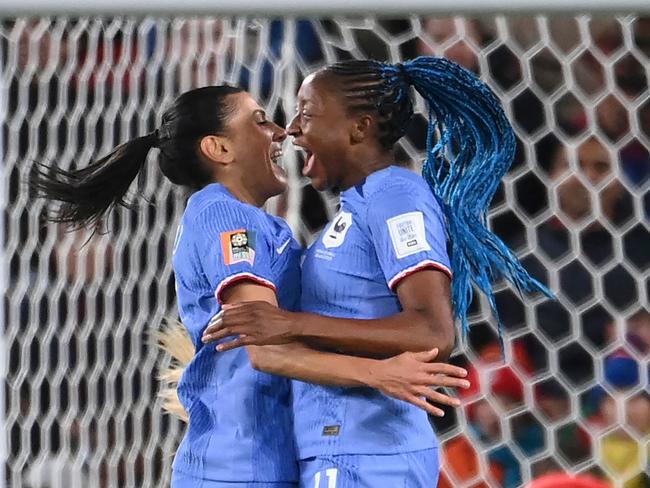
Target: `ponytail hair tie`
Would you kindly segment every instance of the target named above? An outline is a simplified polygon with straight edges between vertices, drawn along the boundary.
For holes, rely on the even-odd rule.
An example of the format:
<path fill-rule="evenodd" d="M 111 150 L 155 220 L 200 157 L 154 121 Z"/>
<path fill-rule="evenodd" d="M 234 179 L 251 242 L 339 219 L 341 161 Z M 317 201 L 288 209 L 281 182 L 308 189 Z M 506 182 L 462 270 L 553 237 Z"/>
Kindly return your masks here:
<path fill-rule="evenodd" d="M 172 138 L 169 128 L 163 124 L 159 128 L 155 129 L 152 133 L 149 134 L 145 137 L 151 138 L 151 143 L 152 147 L 160 148 L 161 144 L 166 141 Z"/>
<path fill-rule="evenodd" d="M 151 146 L 152 147 L 158 148 L 160 145 L 160 134 L 159 129 L 155 129 L 154 131 L 146 135 L 147 141 Z"/>
<path fill-rule="evenodd" d="M 399 76 L 402 77 L 405 82 L 410 85 L 412 83 L 410 75 L 407 68 L 404 64 L 400 63 L 395 63 L 395 67 Z"/>

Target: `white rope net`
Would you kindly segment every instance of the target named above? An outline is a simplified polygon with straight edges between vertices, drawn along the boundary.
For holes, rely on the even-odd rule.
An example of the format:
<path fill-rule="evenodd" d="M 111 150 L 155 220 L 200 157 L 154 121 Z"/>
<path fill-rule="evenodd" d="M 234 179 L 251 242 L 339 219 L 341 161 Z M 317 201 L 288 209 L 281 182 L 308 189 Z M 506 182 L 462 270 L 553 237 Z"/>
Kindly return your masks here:
<path fill-rule="evenodd" d="M 350 18 L 291 20 L 236 18 L 5 18 L 0 27 L 0 45 L 3 134 L 4 257 L 7 263 L 4 345 L 6 459 L 2 459 L 9 487 L 86 487 L 167 486 L 173 453 L 184 426 L 162 414 L 155 398 L 158 353 L 149 336 L 175 308 L 170 252 L 186 196 L 160 176 L 153 158 L 133 194 L 139 210 L 115 212 L 105 235 L 90 237 L 41 223 L 45 207 L 23 186 L 35 160 L 68 168 L 83 165 L 125 140 L 153 130 L 167 104 L 179 93 L 194 87 L 225 82 L 246 86 L 280 122 L 293 113 L 296 88 L 306 74 L 329 62 L 350 57 L 396 61 L 422 54 L 444 55 L 479 73 L 499 95 L 516 128 L 520 151 L 489 213 L 491 225 L 557 295 L 558 302 L 523 302 L 506 286 L 499 291 L 498 300 L 505 327 L 505 364 L 501 361 L 494 322 L 485 303 L 477 301 L 472 317 L 472 329 L 455 361 L 471 367 L 475 386 L 462 407 L 435 424 L 444 446 L 442 486 L 523 486 L 551 472 L 590 473 L 623 487 L 648 486 L 648 454 L 650 450 L 650 399 L 648 392 L 650 235 L 648 217 L 650 213 L 650 18 L 531 17 L 431 18 L 408 16 L 400 19 Z M 269 202 L 269 210 L 285 216 L 302 240 L 308 242 L 336 209 L 336 197 L 317 195 L 299 175 L 300 159 L 286 150 L 292 186 L 286 195 Z M 419 115 L 397 153 L 400 163 L 418 169 L 424 150 L 426 115 Z"/>

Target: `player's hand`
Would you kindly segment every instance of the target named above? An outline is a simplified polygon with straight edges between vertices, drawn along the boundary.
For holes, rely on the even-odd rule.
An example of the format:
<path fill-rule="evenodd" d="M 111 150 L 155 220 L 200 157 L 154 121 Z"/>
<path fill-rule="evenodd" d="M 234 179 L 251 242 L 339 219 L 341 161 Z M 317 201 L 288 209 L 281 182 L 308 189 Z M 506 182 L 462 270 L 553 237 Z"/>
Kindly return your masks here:
<path fill-rule="evenodd" d="M 236 336 L 237 338 L 219 345 L 216 349 L 221 352 L 248 345 L 276 345 L 288 343 L 295 340 L 292 330 L 293 314 L 263 301 L 252 301 L 229 305 L 224 305 L 221 312 L 211 320 L 204 332 L 201 341 L 205 343 L 217 341 L 226 337 Z"/>
<path fill-rule="evenodd" d="M 460 401 L 456 398 L 432 389 L 438 387 L 469 388 L 470 382 L 464 378 L 468 375 L 465 369 L 445 363 L 438 363 L 432 362 L 438 354 L 438 348 L 428 351 L 415 353 L 408 352 L 380 361 L 377 369 L 373 371 L 373 378 L 371 386 L 392 397 L 412 404 L 435 416 L 444 416 L 443 410 L 427 402 L 427 399 L 434 403 L 456 407 L 460 406 Z"/>

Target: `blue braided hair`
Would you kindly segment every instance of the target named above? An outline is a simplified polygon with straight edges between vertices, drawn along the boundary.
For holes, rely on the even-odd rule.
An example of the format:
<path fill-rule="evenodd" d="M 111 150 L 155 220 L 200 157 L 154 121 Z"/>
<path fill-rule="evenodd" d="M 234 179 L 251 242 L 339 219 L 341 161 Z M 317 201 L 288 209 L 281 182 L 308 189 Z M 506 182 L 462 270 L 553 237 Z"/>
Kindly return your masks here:
<path fill-rule="evenodd" d="M 448 238 L 451 244 L 452 298 L 456 317 L 460 320 L 464 334 L 468 331 L 467 312 L 473 297 L 473 283 L 486 295 L 499 325 L 500 324 L 492 283 L 504 277 L 521 293 L 540 292 L 552 298 L 551 292 L 537 280 L 531 277 L 504 242 L 487 228 L 487 210 L 502 178 L 511 165 L 516 147 L 514 132 L 498 99 L 489 87 L 470 71 L 447 59 L 435 57 L 419 57 L 401 64 L 388 64 L 375 61 L 346 61 L 329 66 L 323 70 L 344 79 L 341 88 L 350 111 L 375 110 L 379 115 L 380 144 L 388 150 L 404 135 L 414 111 L 410 94 L 411 85 L 426 101 L 429 109 L 426 160 L 421 174 L 445 211 Z"/>

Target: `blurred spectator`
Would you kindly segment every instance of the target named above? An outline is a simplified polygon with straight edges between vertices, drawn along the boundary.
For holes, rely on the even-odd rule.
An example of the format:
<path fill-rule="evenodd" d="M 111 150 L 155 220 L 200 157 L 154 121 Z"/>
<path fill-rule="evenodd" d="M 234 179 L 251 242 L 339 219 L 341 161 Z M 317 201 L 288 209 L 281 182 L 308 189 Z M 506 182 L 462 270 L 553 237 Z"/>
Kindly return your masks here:
<path fill-rule="evenodd" d="M 644 309 L 637 312 L 627 321 L 626 338 L 627 341 L 634 350 L 641 354 L 646 355 L 650 352 L 650 311 Z"/>
<path fill-rule="evenodd" d="M 635 395 L 626 403 L 626 421 L 634 435 L 642 439 L 650 434 L 650 390 L 647 389 Z M 650 457 L 646 459 L 650 461 Z"/>
<path fill-rule="evenodd" d="M 223 58 L 231 57 L 234 50 L 234 41 L 228 38 L 228 31 L 227 21 L 213 18 L 193 18 L 180 20 L 159 29 L 154 30 L 154 46 L 158 44 L 164 46 L 165 56 L 165 65 L 161 68 L 166 71 L 173 68 L 175 77 L 173 91 L 179 92 L 198 87 L 214 84 L 227 74 L 219 71 L 220 66 L 224 66 Z"/>
<path fill-rule="evenodd" d="M 650 388 L 641 384 L 640 364 L 622 348 L 604 359 L 604 377 L 608 392 L 601 386 L 594 389 L 591 395 L 596 407 L 596 413 L 589 418 L 590 427 L 598 432 L 608 431 L 604 436 L 600 435 L 600 441 L 598 445 L 599 458 L 606 473 L 618 481 L 624 481 L 624 488 L 647 488 L 650 479 L 644 471 L 650 467 L 650 445 L 644 445 L 643 438 L 650 435 Z M 623 406 L 624 412 L 618 411 Z M 621 426 L 626 429 L 618 428 L 611 428 Z M 647 361 L 643 366 L 648 367 Z"/>
<path fill-rule="evenodd" d="M 250 44 L 259 44 L 258 52 L 246 53 L 251 57 L 256 54 L 257 59 L 245 60 L 237 59 L 233 60 L 240 72 L 237 84 L 243 88 L 259 94 L 260 100 L 264 101 L 283 92 L 283 87 L 277 84 L 283 82 L 283 78 L 277 75 L 277 71 L 281 69 L 280 60 L 286 33 L 285 21 L 277 20 L 272 20 L 268 27 L 268 38 L 260 39 Z M 304 68 L 311 67 L 324 60 L 324 53 L 315 29 L 311 20 L 297 20 L 295 26 L 295 38 L 291 44 L 295 47 L 298 66 Z M 247 34 L 249 41 L 258 36 L 259 27 L 252 25 Z"/>
<path fill-rule="evenodd" d="M 591 427 L 600 430 L 606 429 L 618 422 L 615 397 L 610 396 L 609 391 L 616 393 L 623 393 L 637 386 L 640 378 L 639 365 L 635 359 L 622 348 L 605 358 L 603 365 L 604 379 L 607 390 L 601 385 L 594 388 L 591 392 L 591 399 L 595 408 L 595 414 L 589 417 L 589 423 Z"/>
<path fill-rule="evenodd" d="M 620 170 L 625 179 L 633 189 L 641 188 L 650 178 L 650 153 L 648 148 L 637 136 L 621 148 L 617 153 L 620 165 Z M 610 143 L 617 142 L 628 136 L 631 131 L 630 121 L 627 108 L 614 95 L 609 94 L 596 106 L 596 124 Z M 638 116 L 642 133 L 650 134 L 650 124 L 645 121 L 650 118 L 650 103 L 638 109 Z M 579 116 L 570 120 L 571 131 L 578 132 L 584 130 L 587 126 L 586 114 L 582 111 Z M 650 217 L 650 191 L 641 196 L 646 212 L 646 217 Z M 627 102 L 632 103 L 633 99 Z"/>
<path fill-rule="evenodd" d="M 569 155 L 565 147 L 559 145 L 552 153 L 548 174 L 554 186 L 560 211 L 560 218 L 554 218 L 536 228 L 539 253 L 554 261 L 564 260 L 564 265 L 560 271 L 559 295 L 565 300 L 577 306 L 590 299 L 596 291 L 596 280 L 602 279 L 603 296 L 611 306 L 622 310 L 639 299 L 636 282 L 626 269 L 616 263 L 619 259 L 615 250 L 615 239 L 608 229 L 619 226 L 631 218 L 630 201 L 621 183 L 615 176 L 615 170 L 609 153 L 598 139 L 590 138 L 579 145 L 576 152 L 578 173 L 573 171 L 569 163 Z M 537 326 L 551 340 L 557 341 L 571 333 L 570 314 L 559 301 L 548 301 L 537 307 Z M 640 270 L 647 270 L 650 266 L 650 233 L 642 228 L 627 234 L 624 241 L 625 262 L 635 265 Z M 604 308 L 596 306 L 583 315 L 582 332 L 598 349 L 605 346 L 607 327 L 612 318 Z M 585 355 L 578 356 L 567 353 L 561 365 L 565 374 L 575 383 L 589 379 L 593 367 L 584 362 Z M 543 278 L 547 273 L 538 260 L 528 260 L 528 269 L 535 276 Z M 580 225 L 583 229 L 578 235 L 579 248 L 574 250 L 569 229 Z M 590 268 L 608 270 L 602 278 L 590 273 Z M 513 313 L 506 309 L 502 314 L 506 322 L 510 321 Z M 577 252 L 579 259 L 571 259 Z"/>
<path fill-rule="evenodd" d="M 551 380 L 537 385 L 535 391 L 535 403 L 538 410 L 548 419 L 552 422 L 556 422 L 565 419 L 571 415 L 571 406 L 568 394 L 560 385 L 557 381 Z"/>
<path fill-rule="evenodd" d="M 572 174 L 567 152 L 565 148 L 559 148 L 554 157 L 549 174 L 552 181 L 560 183 L 556 188 L 560 208 L 572 223 L 576 224 L 586 218 L 603 217 L 611 223 L 615 223 L 628 216 L 622 215 L 620 206 L 622 202 L 623 188 L 619 180 L 611 177 L 616 174 L 616 169 L 605 146 L 597 138 L 590 138 L 578 147 L 577 155 L 578 169 L 583 177 L 587 180 L 587 187 L 576 174 Z M 594 206 L 590 196 L 597 190 L 598 186 L 607 181 L 611 180 L 605 188 L 597 192 L 599 199 L 600 207 Z M 592 260 L 597 265 L 603 258 L 597 258 Z M 596 227 L 603 228 L 598 223 Z"/>
<path fill-rule="evenodd" d="M 447 441 L 442 445 L 441 464 L 443 468 L 437 488 L 451 488 L 460 484 L 466 485 L 474 479 L 482 480 L 468 485 L 472 488 L 487 488 L 488 484 L 483 480 L 485 477 L 479 463 L 479 455 L 469 439 L 463 435 L 459 435 Z M 503 478 L 503 473 L 501 468 L 496 463 L 490 462 L 488 467 L 491 477 L 495 480 L 499 480 Z M 451 478 L 446 475 L 446 472 L 450 472 Z"/>
<path fill-rule="evenodd" d="M 487 451 L 486 460 L 492 479 L 500 486 L 507 488 L 517 488 L 521 482 L 521 468 L 519 462 L 508 445 L 503 445 L 502 416 L 497 413 L 492 403 L 484 397 L 495 398 L 500 408 L 506 413 L 522 405 L 524 398 L 523 383 L 532 371 L 532 364 L 522 343 L 517 341 L 512 346 L 515 367 L 503 365 L 501 350 L 498 342 L 489 342 L 478 351 L 480 363 L 468 365 L 468 378 L 472 387 L 459 393 L 466 403 L 465 408 L 470 428 L 483 447 L 480 451 Z M 479 461 L 471 442 L 465 436 L 458 436 L 443 445 L 443 462 L 456 482 L 469 482 L 479 473 Z M 543 429 L 528 416 L 522 415 L 511 420 L 512 439 L 526 455 L 533 455 L 543 447 Z M 444 487 L 453 486 L 451 480 L 443 477 L 440 486 Z M 486 385 L 481 380 L 481 372 L 485 372 Z M 482 483 L 470 486 L 486 486 Z"/>
<path fill-rule="evenodd" d="M 574 65 L 577 84 L 589 94 L 594 95 L 603 91 L 607 85 L 607 70 L 613 70 L 614 89 L 598 102 L 595 112 L 595 124 L 609 142 L 619 142 L 632 132 L 631 118 L 638 116 L 642 133 L 649 134 L 644 122 L 650 111 L 650 105 L 646 104 L 637 109 L 633 107 L 637 99 L 648 87 L 648 81 L 643 64 L 630 54 L 619 56 L 620 51 L 624 46 L 623 32 L 619 23 L 614 19 L 600 19 L 590 25 L 595 48 L 607 57 L 618 58 L 611 68 L 605 69 L 600 59 L 588 52 L 584 53 Z M 621 169 L 632 185 L 639 186 L 650 178 L 650 149 L 638 139 L 638 134 L 632 133 L 636 137 L 619 151 Z M 649 35 L 642 27 L 648 24 L 649 18 L 642 18 L 637 20 L 633 34 L 635 43 L 640 50 L 647 49 Z M 576 132 L 584 130 L 587 126 L 587 115 L 583 110 L 580 117 L 564 121 Z M 650 193 L 644 196 L 647 213 L 650 217 Z"/>
<path fill-rule="evenodd" d="M 479 72 L 477 52 L 481 45 L 481 34 L 477 23 L 467 19 L 437 18 L 424 18 L 422 22 L 422 32 L 425 36 L 417 38 L 416 56 L 443 56 L 474 72 Z"/>
<path fill-rule="evenodd" d="M 625 322 L 623 332 L 623 338 L 625 346 L 631 350 L 641 355 L 647 355 L 650 351 L 650 311 L 645 309 L 641 309 L 632 314 Z M 612 322 L 608 326 L 606 334 L 607 338 L 607 343 L 613 343 L 617 338 L 617 330 L 616 323 Z"/>
<path fill-rule="evenodd" d="M 650 434 L 650 394 L 646 390 L 631 397 L 625 404 L 625 414 L 627 430 L 617 429 L 603 437 L 600 442 L 600 458 L 607 473 L 617 480 L 627 480 L 623 483 L 624 488 L 648 488 L 650 481 L 648 470 L 650 466 L 650 445 L 640 440 Z M 604 403 L 610 404 L 602 409 L 612 417 L 616 411 L 616 407 L 611 405 L 612 399 L 605 399 Z"/>
<path fill-rule="evenodd" d="M 480 441 L 477 447 L 482 456 L 487 452 L 485 456 L 490 475 L 493 481 L 503 488 L 515 488 L 519 486 L 521 481 L 521 475 L 519 462 L 508 447 L 502 444 L 497 447 L 492 446 L 502 443 L 501 419 L 487 400 L 482 399 L 473 403 L 466 408 L 470 427 L 475 437 Z M 467 483 L 476 477 L 480 480 L 484 479 L 486 474 L 480 467 L 478 455 L 471 440 L 462 434 L 442 444 L 442 459 L 443 467 L 450 472 L 452 480 L 442 475 L 439 488 L 456 486 L 456 483 Z M 486 483 L 477 483 L 470 486 L 485 487 Z"/>

